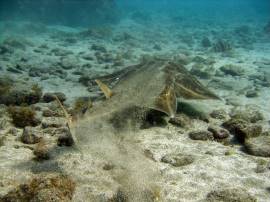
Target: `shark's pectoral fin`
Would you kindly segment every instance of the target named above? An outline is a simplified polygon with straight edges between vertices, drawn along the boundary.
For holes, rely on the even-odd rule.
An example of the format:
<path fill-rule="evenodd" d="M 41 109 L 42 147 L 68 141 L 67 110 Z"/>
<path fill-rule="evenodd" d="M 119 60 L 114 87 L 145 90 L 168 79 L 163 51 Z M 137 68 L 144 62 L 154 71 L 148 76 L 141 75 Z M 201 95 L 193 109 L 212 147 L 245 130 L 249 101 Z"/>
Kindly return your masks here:
<path fill-rule="evenodd" d="M 95 81 L 98 85 L 101 90 L 104 94 L 107 99 L 111 98 L 113 96 L 113 92 L 112 91 L 107 85 L 100 81 L 101 80 L 96 79 Z"/>
<path fill-rule="evenodd" d="M 155 107 L 156 109 L 165 113 L 171 117 L 174 117 L 176 113 L 177 107 L 177 100 L 173 87 L 169 86 L 165 86 L 165 87 L 158 97 L 156 99 L 155 103 Z"/>

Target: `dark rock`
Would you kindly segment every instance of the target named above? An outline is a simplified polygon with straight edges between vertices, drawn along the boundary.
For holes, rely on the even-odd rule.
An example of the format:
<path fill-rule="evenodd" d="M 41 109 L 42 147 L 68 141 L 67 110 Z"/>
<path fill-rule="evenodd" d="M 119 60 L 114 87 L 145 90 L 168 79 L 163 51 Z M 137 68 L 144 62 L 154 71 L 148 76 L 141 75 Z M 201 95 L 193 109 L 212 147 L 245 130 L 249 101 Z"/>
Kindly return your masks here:
<path fill-rule="evenodd" d="M 91 84 L 91 82 L 93 79 L 88 76 L 84 75 L 82 75 L 81 77 L 80 75 L 79 82 L 80 83 L 87 87 Z"/>
<path fill-rule="evenodd" d="M 35 202 L 43 202 L 45 201 L 50 202 L 63 201 L 67 202 L 71 201 L 73 194 L 75 190 L 75 184 L 73 180 L 69 176 L 60 174 L 51 174 L 47 175 L 43 174 L 30 180 L 30 181 L 25 184 L 22 184 L 17 187 L 9 192 L 5 195 L 0 197 L 0 201 L 11 202 L 24 202 L 28 201 Z"/>
<path fill-rule="evenodd" d="M 41 88 L 36 85 L 30 86 L 26 83 L 17 83 L 11 80 L 10 81 L 14 83 L 10 84 L 1 82 L 4 81 L 0 79 L 0 85 L 1 83 L 0 92 L 1 93 L 0 100 L 0 104 L 11 105 L 16 105 L 29 104 L 27 105 L 38 103 L 42 95 L 42 91 Z"/>
<path fill-rule="evenodd" d="M 230 65 L 225 65 L 221 67 L 220 68 L 221 71 L 228 75 L 235 76 L 240 76 L 244 74 L 244 70 L 240 67 L 235 65 L 228 64 Z"/>
<path fill-rule="evenodd" d="M 39 130 L 39 129 L 31 127 L 25 127 L 23 133 L 21 137 L 21 141 L 26 144 L 35 144 L 39 142 L 42 138 L 43 134 L 42 135 L 42 131 Z"/>
<path fill-rule="evenodd" d="M 222 128 L 211 126 L 209 126 L 208 129 L 209 132 L 213 133 L 214 138 L 218 140 L 225 139 L 229 137 L 229 132 L 226 130 Z"/>
<path fill-rule="evenodd" d="M 183 115 L 176 115 L 175 117 L 171 118 L 170 117 L 169 123 L 173 124 L 174 125 L 179 127 L 183 127 L 183 128 L 188 126 L 189 124 L 190 126 L 190 120 L 187 116 Z"/>
<path fill-rule="evenodd" d="M 7 70 L 8 71 L 12 73 L 18 74 L 22 74 L 22 71 L 12 67 L 8 67 Z"/>
<path fill-rule="evenodd" d="M 245 148 L 247 152 L 248 153 L 255 156 L 268 157 L 270 157 L 270 136 L 262 136 L 254 138 L 253 138 L 245 142 Z"/>
<path fill-rule="evenodd" d="M 219 109 L 221 110 L 213 110 L 210 114 L 211 117 L 217 119 L 225 119 L 227 116 L 227 114 L 225 110 Z"/>
<path fill-rule="evenodd" d="M 211 192 L 207 194 L 206 201 L 209 202 L 257 202 L 257 199 L 244 190 L 240 189 L 221 189 L 223 190 L 219 190 L 211 191 Z"/>
<path fill-rule="evenodd" d="M 64 102 L 66 99 L 66 97 L 64 93 L 58 92 L 54 92 L 56 93 L 45 93 L 43 96 L 43 101 L 47 103 L 51 102 L 56 100 L 55 96 L 57 96 L 57 98 L 61 101 L 59 102 Z"/>
<path fill-rule="evenodd" d="M 154 50 L 161 51 L 162 49 L 163 48 L 159 45 L 157 44 L 156 43 L 153 47 Z"/>
<path fill-rule="evenodd" d="M 57 145 L 60 146 L 68 146 L 68 147 L 73 145 L 74 143 L 74 139 L 73 141 L 72 135 L 68 127 L 65 127 L 61 129 L 62 133 L 59 136 L 57 140 Z"/>
<path fill-rule="evenodd" d="M 212 134 L 211 132 L 204 130 L 206 131 L 201 130 L 203 131 L 193 131 L 189 133 L 189 137 L 194 140 L 201 140 L 205 141 L 210 140 L 214 140 L 213 132 Z"/>
<path fill-rule="evenodd" d="M 202 47 L 206 48 L 211 47 L 212 44 L 208 37 L 204 37 L 201 42 Z"/>
<path fill-rule="evenodd" d="M 265 33 L 270 34 L 270 20 L 264 28 Z"/>
<path fill-rule="evenodd" d="M 255 90 L 249 90 L 246 92 L 246 96 L 247 98 L 251 98 L 258 97 L 259 96 L 258 92 Z"/>
<path fill-rule="evenodd" d="M 216 52 L 227 52 L 232 50 L 232 46 L 228 41 L 222 40 L 218 40 L 217 42 L 213 44 L 213 50 Z"/>
<path fill-rule="evenodd" d="M 106 53 L 107 51 L 105 47 L 101 45 L 93 44 L 91 47 L 91 49 L 99 52 Z"/>
<path fill-rule="evenodd" d="M 261 135 L 262 131 L 262 127 L 259 125 L 255 124 L 251 124 L 241 119 L 230 119 L 222 124 L 222 126 L 229 130 L 232 134 L 233 133 L 238 140 L 243 143 L 246 139 L 251 138 L 257 137 Z"/>
<path fill-rule="evenodd" d="M 180 153 L 178 154 L 168 154 L 164 156 L 161 158 L 161 162 L 170 164 L 171 165 L 175 167 L 179 167 L 188 165 L 194 162 L 195 158 L 194 157 L 190 155 L 185 155 Z"/>

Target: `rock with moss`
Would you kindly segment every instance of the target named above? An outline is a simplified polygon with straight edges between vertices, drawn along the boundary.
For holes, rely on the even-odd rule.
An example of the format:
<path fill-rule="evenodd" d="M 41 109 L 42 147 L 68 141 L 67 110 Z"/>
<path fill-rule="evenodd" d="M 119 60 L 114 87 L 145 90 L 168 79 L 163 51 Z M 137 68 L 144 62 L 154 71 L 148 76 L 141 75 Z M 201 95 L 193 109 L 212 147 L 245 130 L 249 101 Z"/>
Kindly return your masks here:
<path fill-rule="evenodd" d="M 253 107 L 247 107 L 243 108 L 238 108 L 240 109 L 235 108 L 232 110 L 230 114 L 231 118 L 237 119 L 241 119 L 247 121 L 251 123 L 255 123 L 259 121 L 264 120 L 264 117 L 262 113 L 257 109 Z"/>
<path fill-rule="evenodd" d="M 226 74 L 227 75 L 236 76 L 240 76 L 244 74 L 246 72 L 239 66 L 233 65 L 231 64 L 227 64 L 229 65 L 225 65 L 221 67 L 220 66 L 220 70 Z"/>
<path fill-rule="evenodd" d="M 41 139 L 34 149 L 33 152 L 33 153 L 35 156 L 35 160 L 39 161 L 48 160 L 51 158 L 51 147 L 48 142 L 47 142 L 43 139 Z"/>
<path fill-rule="evenodd" d="M 217 52 L 227 52 L 232 50 L 232 45 L 227 41 L 223 40 L 219 39 L 221 40 L 217 40 L 212 46 L 214 51 Z"/>
<path fill-rule="evenodd" d="M 264 32 L 268 34 L 270 34 L 270 21 L 269 21 L 264 28 Z"/>
<path fill-rule="evenodd" d="M 211 47 L 212 44 L 209 38 L 208 37 L 204 37 L 201 42 L 202 47 L 207 48 Z"/>
<path fill-rule="evenodd" d="M 72 200 L 73 194 L 75 190 L 75 183 L 69 176 L 55 173 L 47 175 L 43 174 L 33 178 L 29 182 L 20 185 L 9 192 L 5 196 L 0 197 L 0 201 L 19 202 L 19 201 L 24 202 L 30 201 L 35 202 L 43 202 L 45 201 L 50 202 L 63 201 L 68 202 Z"/>
<path fill-rule="evenodd" d="M 25 127 L 23 133 L 21 137 L 21 141 L 26 144 L 34 144 L 39 143 L 43 136 L 43 132 L 40 129 L 32 127 Z"/>
<path fill-rule="evenodd" d="M 201 130 L 197 131 L 192 131 L 189 133 L 189 137 L 193 140 L 200 140 L 205 141 L 210 140 L 214 140 L 214 136 L 212 132 L 205 130 Z"/>
<path fill-rule="evenodd" d="M 45 93 L 42 98 L 43 101 L 47 103 L 51 102 L 56 100 L 56 96 L 55 98 L 56 95 L 57 97 L 58 98 L 60 102 L 64 102 L 66 99 L 66 95 L 64 93 L 60 92 L 55 92 L 51 93 Z"/>
<path fill-rule="evenodd" d="M 257 90 L 248 90 L 245 95 L 247 98 L 254 98 L 259 96 L 259 94 Z"/>
<path fill-rule="evenodd" d="M 29 107 L 9 107 L 8 110 L 8 112 L 10 116 L 12 119 L 13 124 L 17 127 L 23 128 L 27 126 L 36 126 L 40 124 L 40 119 L 39 121 L 36 117 L 36 113 L 35 110 Z"/>
<path fill-rule="evenodd" d="M 169 164 L 175 167 L 179 167 L 188 165 L 194 162 L 195 160 L 195 158 L 191 155 L 187 155 L 180 153 L 176 154 L 172 153 L 171 154 L 167 154 L 165 155 L 161 158 L 161 162 Z"/>
<path fill-rule="evenodd" d="M 213 134 L 214 139 L 220 141 L 228 138 L 229 136 L 229 132 L 225 129 L 219 127 L 213 126 L 209 126 L 207 130 Z"/>
<path fill-rule="evenodd" d="M 270 157 L 270 136 L 259 136 L 261 137 L 253 138 L 251 139 L 246 141 L 244 146 L 247 152 L 248 153 L 255 156 L 268 157 Z"/>
<path fill-rule="evenodd" d="M 240 142 L 244 143 L 246 139 L 257 137 L 261 135 L 262 131 L 262 126 L 261 126 L 257 124 L 251 124 L 246 121 L 242 119 L 235 119 L 233 118 L 223 123 L 222 126 L 226 128 L 228 130 L 235 135 L 235 136 Z"/>
<path fill-rule="evenodd" d="M 222 109 L 215 109 L 217 110 L 213 110 L 210 114 L 211 117 L 217 119 L 226 119 L 227 115 L 226 111 Z"/>
<path fill-rule="evenodd" d="M 191 121 L 189 117 L 183 114 L 178 114 L 174 117 L 169 119 L 169 123 L 171 123 L 173 125 L 184 128 L 189 126 L 191 123 Z"/>
<path fill-rule="evenodd" d="M 0 94 L 1 92 L 0 100 L 0 104 L 11 105 L 19 105 L 26 104 L 28 105 L 37 103 L 40 101 L 42 94 L 42 90 L 37 84 L 29 85 L 28 83 L 22 82 L 17 82 L 10 78 L 1 77 L 0 80 L 1 87 L 0 88 Z"/>
<path fill-rule="evenodd" d="M 223 189 L 211 191 L 211 192 L 207 194 L 205 202 L 257 202 L 257 199 L 246 191 L 242 189 L 240 189 L 234 188 L 236 189 Z"/>

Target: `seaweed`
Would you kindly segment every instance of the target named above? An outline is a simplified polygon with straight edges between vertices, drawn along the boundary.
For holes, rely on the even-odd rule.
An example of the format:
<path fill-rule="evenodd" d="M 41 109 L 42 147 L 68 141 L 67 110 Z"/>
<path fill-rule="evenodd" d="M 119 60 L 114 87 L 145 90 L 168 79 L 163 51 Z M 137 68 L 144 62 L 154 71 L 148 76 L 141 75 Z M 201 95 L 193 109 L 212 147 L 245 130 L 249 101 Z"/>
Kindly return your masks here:
<path fill-rule="evenodd" d="M 19 107 L 11 106 L 8 108 L 8 112 L 12 119 L 13 124 L 17 127 L 23 128 L 27 126 L 36 126 L 40 123 L 39 122 L 35 117 L 36 113 L 35 112 L 32 108 L 28 107 Z"/>

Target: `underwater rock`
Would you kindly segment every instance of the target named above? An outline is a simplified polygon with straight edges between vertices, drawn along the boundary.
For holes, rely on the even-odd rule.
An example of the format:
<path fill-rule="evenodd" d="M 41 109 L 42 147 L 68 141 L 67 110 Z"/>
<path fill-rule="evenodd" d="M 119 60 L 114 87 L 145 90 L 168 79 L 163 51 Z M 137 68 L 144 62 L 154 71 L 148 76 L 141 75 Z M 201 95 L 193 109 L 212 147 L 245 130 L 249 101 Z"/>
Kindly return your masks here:
<path fill-rule="evenodd" d="M 41 130 L 37 128 L 31 127 L 25 127 L 23 131 L 23 133 L 21 137 L 21 141 L 26 144 L 35 144 L 39 142 L 40 142 L 40 141 L 43 136 L 43 134 Z"/>
<path fill-rule="evenodd" d="M 15 67 L 8 67 L 6 70 L 9 72 L 17 74 L 22 74 L 22 71 L 18 69 Z"/>
<path fill-rule="evenodd" d="M 15 49 L 26 50 L 26 45 L 22 42 L 15 38 L 8 38 L 3 41 L 3 45 L 5 45 L 11 47 Z"/>
<path fill-rule="evenodd" d="M 213 126 L 209 126 L 207 130 L 213 134 L 214 139 L 218 140 L 222 140 L 228 138 L 229 136 L 229 132 L 226 130 L 222 128 Z"/>
<path fill-rule="evenodd" d="M 69 50 L 62 49 L 58 48 L 55 48 L 51 50 L 51 54 L 52 53 L 56 56 L 67 56 L 73 54 L 73 52 Z"/>
<path fill-rule="evenodd" d="M 111 26 L 107 26 L 103 25 L 104 26 L 98 26 L 92 27 L 86 30 L 79 33 L 78 34 L 79 37 L 88 38 L 106 39 L 108 39 L 112 37 L 113 35 L 113 30 Z"/>
<path fill-rule="evenodd" d="M 6 45 L 0 44 L 0 55 L 9 54 L 13 53 L 15 51 L 13 49 Z"/>
<path fill-rule="evenodd" d="M 36 113 L 32 108 L 28 107 L 15 107 L 13 106 L 8 108 L 8 112 L 12 119 L 13 124 L 17 127 L 23 128 L 27 126 L 36 126 L 40 124 L 40 119 L 39 121 L 36 117 Z"/>
<path fill-rule="evenodd" d="M 178 127 L 180 127 L 184 128 L 188 126 L 189 124 L 190 126 L 190 122 L 191 122 L 188 116 L 187 116 L 183 114 L 178 115 L 178 114 L 174 117 L 169 119 L 169 123 L 170 123 Z"/>
<path fill-rule="evenodd" d="M 51 146 L 49 146 L 48 142 L 47 142 L 43 139 L 41 139 L 34 149 L 33 152 L 33 153 L 35 156 L 35 160 L 39 161 L 48 160 L 52 157 L 51 156 L 50 152 Z"/>
<path fill-rule="evenodd" d="M 174 153 L 170 154 L 167 154 L 161 158 L 161 162 L 169 164 L 175 167 L 179 167 L 188 165 L 194 162 L 195 160 L 195 158 L 191 155 L 187 155 L 179 153 L 177 154 L 173 154 Z"/>
<path fill-rule="evenodd" d="M 270 34 L 270 20 L 264 28 L 264 32 L 268 34 Z"/>
<path fill-rule="evenodd" d="M 235 135 L 236 138 L 242 143 L 243 143 L 247 140 L 245 139 L 254 138 L 260 136 L 262 132 L 262 126 L 255 124 L 251 124 L 244 120 L 240 119 L 235 119 L 233 118 L 223 123 L 222 126 L 228 130 Z"/>
<path fill-rule="evenodd" d="M 246 141 L 244 146 L 247 152 L 248 153 L 255 156 L 268 157 L 270 157 L 270 136 L 261 136 L 259 137 L 253 138 L 249 140 Z"/>
<path fill-rule="evenodd" d="M 201 42 L 202 47 L 207 48 L 211 47 L 212 44 L 209 38 L 208 37 L 204 37 Z"/>
<path fill-rule="evenodd" d="M 202 130 L 198 131 L 192 131 L 189 133 L 189 137 L 194 140 L 200 140 L 205 141 L 210 140 L 214 140 L 214 137 L 212 132 L 205 130 Z"/>
<path fill-rule="evenodd" d="M 58 135 L 57 144 L 59 146 L 66 146 L 68 147 L 73 145 L 74 144 L 74 140 L 73 140 L 71 132 L 69 128 L 67 127 L 62 127 L 64 128 L 59 128 L 58 132 L 57 130 Z M 59 133 L 60 131 L 60 135 Z"/>
<path fill-rule="evenodd" d="M 231 118 L 237 119 L 241 119 L 247 121 L 251 123 L 255 123 L 259 121 L 264 120 L 264 117 L 262 113 L 255 108 L 253 107 L 246 107 L 243 109 L 233 109 L 231 113 L 230 114 Z"/>
<path fill-rule="evenodd" d="M 107 51 L 105 47 L 105 46 L 100 45 L 96 44 L 93 44 L 91 47 L 91 49 L 99 52 L 106 53 Z"/>
<path fill-rule="evenodd" d="M 43 101 L 47 103 L 52 102 L 56 100 L 55 96 L 58 96 L 56 97 L 60 100 L 59 101 L 63 103 L 66 99 L 66 97 L 64 93 L 60 92 L 55 92 L 53 93 L 45 93 L 42 98 Z"/>
<path fill-rule="evenodd" d="M 78 58 L 77 58 L 74 56 L 69 56 L 65 57 L 62 57 L 61 60 L 60 64 L 63 69 L 65 70 L 69 70 L 77 67 L 79 62 Z"/>
<path fill-rule="evenodd" d="M 236 27 L 234 31 L 235 33 L 236 34 L 241 37 L 245 37 L 251 35 L 251 31 L 250 27 L 246 25 L 241 25 L 243 26 Z"/>
<path fill-rule="evenodd" d="M 190 71 L 191 74 L 194 75 L 195 75 L 202 79 L 209 79 L 214 75 L 215 71 L 216 70 L 212 70 L 212 71 L 208 68 L 210 67 L 206 68 L 203 66 L 196 64 L 194 65 L 193 65 Z"/>
<path fill-rule="evenodd" d="M 73 196 L 75 189 L 75 184 L 73 180 L 69 176 L 61 174 L 54 173 L 52 174 L 43 174 L 35 177 L 25 184 L 22 184 L 12 190 L 5 195 L 0 197 L 0 201 L 13 202 L 20 202 L 18 201 L 24 202 L 28 201 L 35 202 L 42 202 L 46 201 L 51 202 L 55 201 L 62 202 L 70 202 Z"/>
<path fill-rule="evenodd" d="M 93 83 L 92 80 L 93 82 L 93 78 L 89 77 L 91 76 L 85 75 L 81 75 L 78 81 L 80 82 L 78 83 L 80 83 L 87 87 Z"/>
<path fill-rule="evenodd" d="M 227 52 L 232 50 L 232 46 L 228 41 L 222 40 L 218 40 L 217 42 L 212 45 L 213 46 L 213 50 L 216 52 Z"/>
<path fill-rule="evenodd" d="M 220 68 L 221 71 L 228 75 L 235 76 L 240 76 L 244 74 L 246 72 L 239 66 L 235 66 L 237 65 L 228 64 L 230 65 L 225 65 L 221 67 Z"/>
<path fill-rule="evenodd" d="M 234 189 L 223 189 L 211 191 L 212 192 L 208 193 L 205 201 L 210 202 L 257 202 L 257 199 L 251 195 L 246 191 L 242 189 L 236 188 Z"/>
<path fill-rule="evenodd" d="M 255 90 L 249 90 L 247 91 L 245 96 L 248 98 L 254 98 L 259 96 L 258 92 Z"/>
<path fill-rule="evenodd" d="M 217 119 L 225 119 L 227 116 L 227 114 L 225 110 L 221 109 L 216 109 L 218 110 L 213 110 L 210 114 L 211 117 Z"/>
<path fill-rule="evenodd" d="M 58 117 L 45 117 L 43 118 L 41 123 L 43 128 L 48 128 L 52 127 L 54 128 L 58 128 L 66 126 L 67 121 L 66 118 Z"/>
<path fill-rule="evenodd" d="M 23 83 L 15 82 L 11 79 L 3 78 L 0 78 L 0 85 L 1 83 L 0 91 L 1 95 L 0 98 L 0 104 L 11 105 L 15 105 L 28 104 L 26 105 L 34 104 L 39 102 L 42 95 L 42 89 L 37 85 L 28 86 L 30 85 L 26 83 Z"/>

